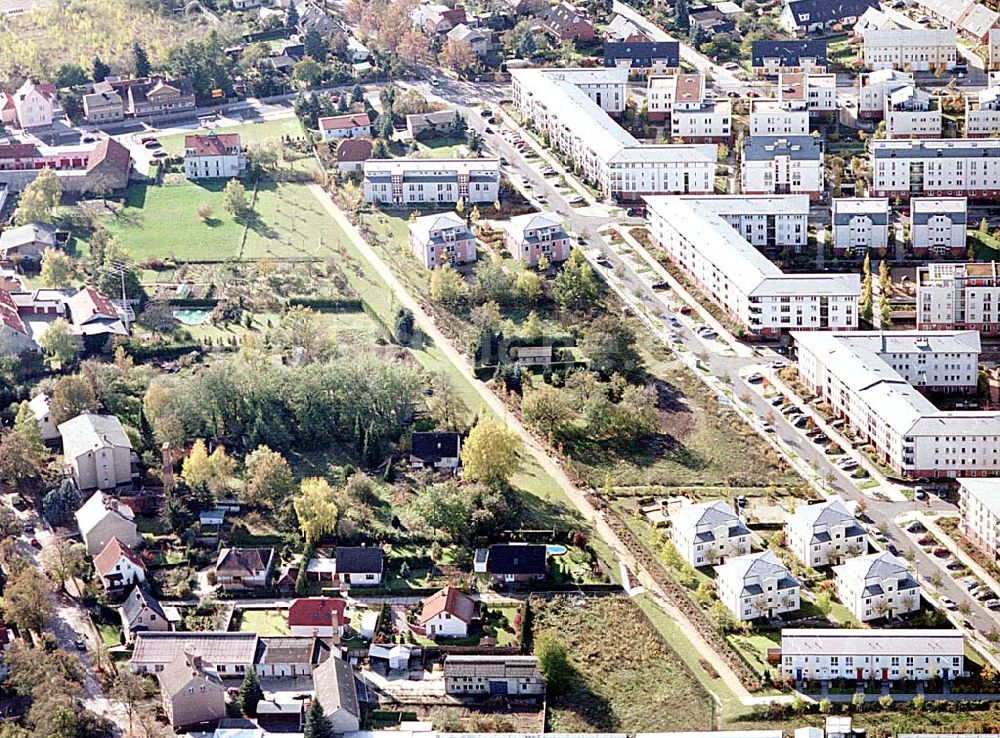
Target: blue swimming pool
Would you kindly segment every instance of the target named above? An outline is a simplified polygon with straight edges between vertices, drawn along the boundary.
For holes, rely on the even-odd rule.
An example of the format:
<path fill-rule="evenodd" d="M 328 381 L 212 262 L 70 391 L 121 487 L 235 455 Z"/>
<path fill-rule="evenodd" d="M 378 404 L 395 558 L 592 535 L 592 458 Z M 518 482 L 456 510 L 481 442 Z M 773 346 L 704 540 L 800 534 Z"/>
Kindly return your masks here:
<path fill-rule="evenodd" d="M 566 546 L 559 544 L 550 544 L 546 546 L 546 551 L 547 555 L 556 556 L 560 556 L 566 554 L 567 550 Z"/>

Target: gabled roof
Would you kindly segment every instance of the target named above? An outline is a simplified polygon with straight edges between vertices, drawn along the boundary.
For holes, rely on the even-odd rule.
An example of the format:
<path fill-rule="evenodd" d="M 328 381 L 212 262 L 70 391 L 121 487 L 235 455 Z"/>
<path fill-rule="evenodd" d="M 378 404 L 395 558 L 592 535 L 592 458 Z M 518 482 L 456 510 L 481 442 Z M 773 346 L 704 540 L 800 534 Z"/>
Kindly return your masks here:
<path fill-rule="evenodd" d="M 185 156 L 224 156 L 234 149 L 239 149 L 241 140 L 238 133 L 210 133 L 208 134 L 190 134 L 185 136 L 184 140 Z"/>
<path fill-rule="evenodd" d="M 266 571 L 269 567 L 274 555 L 274 548 L 224 548 L 220 551 L 216 566 L 216 572 L 229 576 L 254 576 Z"/>
<path fill-rule="evenodd" d="M 962 656 L 964 652 L 964 633 L 957 629 L 840 629 L 823 628 L 819 629 L 781 629 L 781 649 L 783 655 L 834 656 L 868 656 L 872 654 L 927 656 Z"/>
<path fill-rule="evenodd" d="M 609 41 L 604 43 L 604 55 L 606 63 L 611 63 L 618 59 L 629 59 L 635 62 L 642 60 L 663 60 L 667 67 L 679 67 L 679 42 L 675 41 Z"/>
<path fill-rule="evenodd" d="M 853 515 L 849 512 L 840 499 L 835 499 L 817 504 L 800 505 L 787 523 L 792 527 L 803 527 L 809 529 L 813 529 L 817 527 L 835 525 L 843 523 L 854 524 L 856 521 Z"/>
<path fill-rule="evenodd" d="M 74 325 L 83 325 L 94 319 L 104 319 L 117 320 L 119 316 L 116 308 L 108 297 L 90 287 L 83 287 L 67 301 Z"/>
<path fill-rule="evenodd" d="M 181 652 L 156 675 L 162 692 L 166 695 L 172 696 L 187 688 L 191 681 L 195 679 L 213 683 L 219 690 L 223 689 L 223 684 L 214 666 L 197 654 L 189 652 Z"/>
<path fill-rule="evenodd" d="M 703 525 L 713 528 L 720 525 L 742 525 L 741 520 L 727 503 L 721 499 L 709 502 L 695 503 L 683 506 L 675 515 L 675 524 L 683 522 L 693 528 Z"/>
<path fill-rule="evenodd" d="M 965 32 L 978 39 L 986 37 L 991 29 L 995 27 L 1000 19 L 1000 13 L 980 3 L 974 3 L 960 20 L 958 27 Z"/>
<path fill-rule="evenodd" d="M 0 252 L 28 244 L 39 242 L 51 246 L 55 246 L 56 236 L 55 227 L 49 224 L 35 222 L 13 228 L 5 229 L 0 236 Z"/>
<path fill-rule="evenodd" d="M 437 461 L 443 458 L 455 458 L 459 456 L 460 442 L 460 436 L 457 432 L 445 431 L 436 431 L 434 432 L 413 432 L 411 436 L 411 456 L 427 462 Z"/>
<path fill-rule="evenodd" d="M 715 568 L 717 579 L 731 581 L 742 585 L 739 589 L 741 596 L 760 593 L 760 580 L 774 577 L 778 579 L 777 589 L 781 590 L 796 587 L 799 583 L 791 575 L 788 569 L 772 551 L 768 550 L 758 554 L 750 554 L 736 557 Z"/>
<path fill-rule="evenodd" d="M 89 173 L 96 169 L 101 168 L 110 173 L 116 173 L 121 176 L 128 176 L 131 164 L 131 155 L 128 148 L 113 138 L 102 138 L 92 150 L 89 155 L 86 170 Z"/>
<path fill-rule="evenodd" d="M 98 449 L 107 448 L 120 448 L 132 450 L 132 445 L 121 424 L 116 416 L 84 413 L 59 425 L 58 429 L 62 437 L 64 457 L 75 458 Z"/>
<path fill-rule="evenodd" d="M 39 154 L 38 150 L 35 144 L 27 143 L 11 143 L 9 144 L 0 144 L 0 159 L 31 159 L 36 158 Z"/>
<path fill-rule="evenodd" d="M 832 23 L 850 17 L 860 17 L 868 8 L 878 8 L 879 4 L 877 0 L 786 0 L 785 5 L 792 13 L 798 26 L 806 26 L 818 23 Z"/>
<path fill-rule="evenodd" d="M 117 537 L 112 537 L 103 550 L 94 557 L 94 566 L 102 576 L 107 576 L 123 557 L 142 571 L 146 571 L 146 567 L 140 556 L 130 548 L 122 543 Z"/>
<path fill-rule="evenodd" d="M 342 140 L 337 147 L 336 154 L 338 162 L 361 162 L 365 161 L 371 157 L 373 146 L 370 140 L 364 139 L 356 139 L 348 138 Z"/>
<path fill-rule="evenodd" d="M 318 627 L 329 626 L 338 627 L 344 625 L 346 604 L 343 599 L 327 597 L 307 597 L 294 600 L 288 610 L 288 626 Z"/>
<path fill-rule="evenodd" d="M 384 556 L 382 548 L 377 546 L 367 547 L 338 547 L 335 552 L 335 564 L 337 574 L 370 573 L 382 573 L 384 564 Z"/>
<path fill-rule="evenodd" d="M 10 329 L 26 336 L 28 335 L 27 329 L 19 314 L 17 306 L 11 294 L 5 290 L 0 290 L 0 325 L 8 327 Z"/>
<path fill-rule="evenodd" d="M 788 67 L 798 67 L 801 58 L 814 58 L 819 66 L 825 66 L 827 62 L 827 45 L 825 40 L 760 40 L 752 42 L 751 54 L 753 67 L 764 67 L 764 59 L 777 58 L 781 60 L 781 65 Z"/>
<path fill-rule="evenodd" d="M 574 6 L 567 2 L 562 2 L 552 7 L 545 16 L 545 26 L 561 36 L 562 35 L 574 31 L 573 26 L 579 23 L 583 23 L 587 25 L 591 25 L 589 20 L 584 13 Z"/>
<path fill-rule="evenodd" d="M 254 633 L 211 631 L 200 632 L 150 632 L 138 634 L 132 657 L 131 663 L 136 666 L 145 666 L 169 663 L 181 653 L 188 652 L 200 655 L 208 662 L 216 665 L 223 664 L 253 664 L 257 648 L 258 636 Z"/>
<path fill-rule="evenodd" d="M 167 617 L 161 606 L 157 600 L 138 586 L 136 586 L 119 608 L 125 622 L 131 626 L 143 611 L 147 609 L 152 611 L 157 615 L 167 621 Z"/>
<path fill-rule="evenodd" d="M 316 665 L 324 662 L 332 656 L 330 640 L 311 636 L 260 636 L 258 643 L 254 663 L 259 664 L 305 664 Z"/>
<path fill-rule="evenodd" d="M 321 117 L 318 121 L 318 128 L 323 131 L 344 130 L 359 127 L 371 127 L 371 122 L 367 113 L 357 113 L 335 116 Z"/>
<path fill-rule="evenodd" d="M 471 623 L 475 613 L 475 603 L 473 599 L 456 588 L 451 586 L 447 586 L 423 600 L 421 614 L 418 622 L 422 625 L 427 623 L 430 619 L 442 613 L 446 613 L 467 624 Z"/>
<path fill-rule="evenodd" d="M 115 516 L 134 523 L 134 513 L 131 509 L 112 496 L 101 491 L 97 491 L 76 511 L 75 515 L 81 535 L 85 537 L 98 524 L 109 516 Z M 59 426 L 61 431 L 63 426 Z"/>
<path fill-rule="evenodd" d="M 546 546 L 542 545 L 522 544 L 496 544 L 489 547 L 486 570 L 491 574 L 504 575 L 521 575 L 540 576 L 546 574 L 546 559 L 547 555 Z"/>
<path fill-rule="evenodd" d="M 910 577 L 909 571 L 905 563 L 897 557 L 887 552 L 881 552 L 858 557 L 849 560 L 844 564 L 833 568 L 836 576 L 857 581 L 863 581 L 869 579 L 875 579 L 880 582 L 887 577 Z"/>
<path fill-rule="evenodd" d="M 354 672 L 350 664 L 335 656 L 328 659 L 313 670 L 314 693 L 327 715 L 337 711 L 342 710 L 355 717 L 360 717 L 360 709 L 358 701 Z"/>

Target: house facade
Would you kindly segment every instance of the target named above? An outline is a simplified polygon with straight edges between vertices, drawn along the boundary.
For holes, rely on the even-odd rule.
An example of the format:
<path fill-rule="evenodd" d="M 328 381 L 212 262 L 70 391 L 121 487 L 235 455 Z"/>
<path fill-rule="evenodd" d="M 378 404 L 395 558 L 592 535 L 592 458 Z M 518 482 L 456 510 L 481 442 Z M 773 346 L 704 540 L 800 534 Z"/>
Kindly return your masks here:
<path fill-rule="evenodd" d="M 852 27 L 865 12 L 873 8 L 878 8 L 878 0 L 839 0 L 835 2 L 827 2 L 823 0 L 785 0 L 777 23 L 791 34 L 803 34 L 831 29 L 835 26 Z"/>
<path fill-rule="evenodd" d="M 889 619 L 918 611 L 921 606 L 920 586 L 909 571 L 904 561 L 886 552 L 881 552 L 853 558 L 834 569 L 838 598 L 858 621 L 865 622 L 884 618 Z"/>
<path fill-rule="evenodd" d="M 495 544 L 486 549 L 477 549 L 474 556 L 474 572 L 486 574 L 492 582 L 502 584 L 517 584 L 544 580 L 547 575 L 547 551 L 544 545 L 514 543 L 510 544 Z"/>
<path fill-rule="evenodd" d="M 819 200 L 824 189 L 823 152 L 821 142 L 813 136 L 751 136 L 745 142 L 742 154 L 742 176 L 743 192 L 747 194 L 805 194 L 812 200 Z"/>
<path fill-rule="evenodd" d="M 730 611 L 737 621 L 748 621 L 763 618 L 769 619 L 800 609 L 800 584 L 771 550 L 756 554 L 750 554 L 733 558 L 723 565 L 715 567 L 717 592 L 719 599 Z"/>
<path fill-rule="evenodd" d="M 215 568 L 215 573 L 218 586 L 222 589 L 232 591 L 265 589 L 268 585 L 275 557 L 274 548 L 227 548 L 220 549 Z"/>
<path fill-rule="evenodd" d="M 1000 133 L 1000 85 L 994 81 L 992 85 L 976 93 L 965 95 L 965 135 L 969 138 L 983 138 L 994 137 Z"/>
<path fill-rule="evenodd" d="M 17 91 L 13 93 L 13 103 L 15 111 L 17 125 L 22 129 L 38 128 L 51 126 L 55 117 L 56 101 L 57 97 L 55 87 L 51 85 L 42 85 L 27 79 Z"/>
<path fill-rule="evenodd" d="M 551 7 L 543 16 L 541 24 L 542 29 L 558 43 L 569 41 L 578 42 L 588 42 L 593 40 L 596 36 L 593 25 L 581 9 L 564 0 Z"/>
<path fill-rule="evenodd" d="M 680 66 L 679 42 L 675 41 L 626 41 L 622 42 L 608 41 L 604 42 L 604 67 L 628 68 L 630 77 L 644 78 L 651 74 L 669 74 L 677 72 Z"/>
<path fill-rule="evenodd" d="M 912 195 L 931 197 L 964 197 L 983 199 L 1000 197 L 1000 139 L 915 139 L 911 140 L 875 140 L 871 141 L 872 187 L 869 194 L 876 197 L 907 198 Z"/>
<path fill-rule="evenodd" d="M 505 244 L 513 257 L 535 267 L 543 255 L 551 264 L 568 260 L 572 245 L 569 236 L 564 228 L 561 220 L 554 212 L 544 211 L 540 213 L 531 213 L 514 217 L 503 223 Z"/>
<path fill-rule="evenodd" d="M 157 674 L 165 714 L 174 729 L 185 729 L 197 726 L 213 724 L 226 717 L 226 688 L 214 666 L 197 654 L 184 652 Z"/>
<path fill-rule="evenodd" d="M 809 132 L 810 115 L 808 110 L 804 107 L 793 107 L 783 104 L 781 100 L 773 99 L 752 98 L 750 102 L 749 125 L 749 135 L 753 137 L 762 136 L 807 136 Z"/>
<path fill-rule="evenodd" d="M 979 263 L 930 263 L 917 269 L 917 328 L 924 330 L 973 330 L 983 335 L 996 335 L 1000 330 L 1000 268 L 996 262 Z"/>
<path fill-rule="evenodd" d="M 85 120 L 95 124 L 118 121 L 124 119 L 124 102 L 122 96 L 113 87 L 110 83 L 101 81 L 94 84 L 92 91 L 84 95 L 82 101 Z"/>
<path fill-rule="evenodd" d="M 341 598 L 321 597 L 308 597 L 295 599 L 289 607 L 287 619 L 291 635 L 303 637 L 318 637 L 331 638 L 342 633 L 346 620 L 345 616 L 346 604 Z"/>
<path fill-rule="evenodd" d="M 158 632 L 166 632 L 174 629 L 171 621 L 157 600 L 140 587 L 136 586 L 118 609 L 122 624 L 124 636 L 127 643 L 133 642 L 137 633 Z"/>
<path fill-rule="evenodd" d="M 200 134 L 186 135 L 184 141 L 184 167 L 187 178 L 193 180 L 215 178 L 237 178 L 246 172 L 247 159 L 238 133 L 210 133 L 204 135 Z"/>
<path fill-rule="evenodd" d="M 890 213 L 889 201 L 885 198 L 834 198 L 832 202 L 833 250 L 836 255 L 857 255 L 888 248 L 888 237 Z"/>
<path fill-rule="evenodd" d="M 914 84 L 912 73 L 886 68 L 866 74 L 862 73 L 858 75 L 858 117 L 863 120 L 881 119 L 885 113 L 887 96 L 892 92 Z"/>
<path fill-rule="evenodd" d="M 671 534 L 674 545 L 681 557 L 690 565 L 696 568 L 712 565 L 750 553 L 750 532 L 745 524 L 726 502 L 719 500 L 714 502 L 694 503 L 683 506 L 671 519 L 672 523 Z"/>
<path fill-rule="evenodd" d="M 132 482 L 131 458 L 133 453 L 131 443 L 120 422 L 115 416 L 85 413 L 59 425 L 58 429 L 62 439 L 64 464 L 68 466 L 77 485 L 81 491 L 95 489 L 112 489 Z"/>
<path fill-rule="evenodd" d="M 758 77 L 775 77 L 782 73 L 825 73 L 827 69 L 827 49 L 826 42 L 821 40 L 761 40 L 752 42 L 751 51 L 751 64 L 754 75 Z"/>
<path fill-rule="evenodd" d="M 325 117 L 318 118 L 318 128 L 325 142 L 343 138 L 371 137 L 371 121 L 366 113 L 359 113 Z"/>
<path fill-rule="evenodd" d="M 862 52 L 864 65 L 871 71 L 890 69 L 907 72 L 930 71 L 945 71 L 953 69 L 957 63 L 958 53 L 957 37 L 954 30 L 918 28 L 871 30 L 865 32 Z"/>
<path fill-rule="evenodd" d="M 787 521 L 785 529 L 788 548 L 806 565 L 813 568 L 841 564 L 850 558 L 867 554 L 868 544 L 867 532 L 839 498 L 817 504 L 800 505 Z"/>
<path fill-rule="evenodd" d="M 732 106 L 728 100 L 722 100 L 707 96 L 704 76 L 700 74 L 678 74 L 674 75 L 650 75 L 647 87 L 647 114 L 650 121 L 670 120 L 671 139 L 694 143 L 722 143 L 730 140 L 731 132 Z"/>
<path fill-rule="evenodd" d="M 434 431 L 426 432 L 414 431 L 411 435 L 410 468 L 431 468 L 449 470 L 457 470 L 461 465 L 461 434 L 451 431 Z"/>
<path fill-rule="evenodd" d="M 411 252 L 424 268 L 431 269 L 447 264 L 454 266 L 475 262 L 477 257 L 475 238 L 464 219 L 453 212 L 420 216 L 408 225 L 408 241 Z"/>
<path fill-rule="evenodd" d="M 959 478 L 959 495 L 960 529 L 963 535 L 986 556 L 991 560 L 996 560 L 1000 551 L 1000 481 L 993 479 Z"/>
<path fill-rule="evenodd" d="M 941 197 L 937 198 L 915 197 L 911 199 L 911 235 L 914 254 L 939 256 L 948 255 L 962 259 L 966 254 L 967 224 L 967 199 L 962 197 Z"/>
<path fill-rule="evenodd" d="M 343 585 L 354 586 L 377 586 L 381 584 L 384 573 L 384 554 L 381 547 L 373 546 L 351 547 L 338 546 L 335 553 L 335 581 Z"/>
<path fill-rule="evenodd" d="M 435 205 L 456 203 L 461 199 L 467 207 L 477 203 L 495 203 L 499 198 L 500 170 L 499 159 L 428 159 L 399 158 L 390 160 L 370 159 L 363 164 L 365 203 L 383 205 Z"/>
<path fill-rule="evenodd" d="M 942 129 L 942 111 L 939 99 L 914 86 L 907 86 L 893 91 L 886 95 L 884 116 L 886 139 L 896 139 L 940 138 Z"/>
<path fill-rule="evenodd" d="M 94 558 L 94 565 L 104 589 L 120 591 L 126 587 L 136 585 L 145 581 L 147 569 L 141 557 L 133 550 L 124 544 L 117 538 L 112 538 L 104 548 Z"/>
<path fill-rule="evenodd" d="M 97 491 L 87 500 L 75 514 L 80 534 L 90 556 L 95 556 L 105 549 L 113 539 L 117 539 L 126 546 L 134 548 L 140 545 L 143 539 L 139 534 L 134 519 L 134 513 L 129 507 L 105 492 Z"/>
<path fill-rule="evenodd" d="M 417 622 L 424 630 L 426 636 L 430 638 L 464 638 L 468 636 L 470 626 L 476 614 L 476 605 L 473 599 L 453 586 L 447 586 L 422 601 L 420 614 Z"/>
<path fill-rule="evenodd" d="M 31 223 L 6 229 L 0 234 L 0 262 L 27 260 L 39 262 L 46 248 L 56 248 L 56 230 L 53 225 L 42 223 Z"/>
<path fill-rule="evenodd" d="M 444 669 L 445 693 L 451 695 L 501 695 L 516 696 L 543 695 L 545 691 L 545 680 L 538 668 L 536 656 L 492 656 L 470 655 L 449 655 L 445 658 Z"/>

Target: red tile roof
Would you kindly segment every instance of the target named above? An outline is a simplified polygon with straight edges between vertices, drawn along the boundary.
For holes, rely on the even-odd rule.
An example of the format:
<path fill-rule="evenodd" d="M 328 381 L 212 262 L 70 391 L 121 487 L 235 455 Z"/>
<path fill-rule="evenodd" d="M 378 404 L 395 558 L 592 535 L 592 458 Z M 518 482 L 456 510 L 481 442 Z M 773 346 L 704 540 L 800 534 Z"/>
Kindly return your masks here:
<path fill-rule="evenodd" d="M 420 624 L 425 624 L 432 618 L 440 613 L 445 612 L 467 624 L 472 621 L 475 610 L 475 603 L 471 598 L 452 586 L 447 586 L 429 597 L 423 601 L 423 607 L 419 621 Z"/>
<path fill-rule="evenodd" d="M 83 287 L 71 300 L 71 306 L 74 322 L 78 325 L 84 324 L 96 316 L 105 316 L 112 319 L 117 318 L 118 314 L 116 309 L 108 297 L 90 287 Z M 76 310 L 80 311 L 78 315 Z"/>
<path fill-rule="evenodd" d="M 4 290 L 0 290 L 0 323 L 22 334 L 27 335 L 27 330 L 18 312 L 17 306 L 13 298 L 10 293 Z"/>
<path fill-rule="evenodd" d="M 87 172 L 106 163 L 113 169 L 124 174 L 128 173 L 131 161 L 131 155 L 127 147 L 112 138 L 103 138 L 91 152 L 87 164 Z"/>
<path fill-rule="evenodd" d="M 140 556 L 134 551 L 120 542 L 116 537 L 113 537 L 101 552 L 94 557 L 94 562 L 95 566 L 101 575 L 107 576 L 123 556 L 130 561 L 141 570 L 146 571 L 146 567 Z"/>
<path fill-rule="evenodd" d="M 38 156 L 37 147 L 33 144 L 0 144 L 0 159 L 15 159 L 34 158 Z"/>
<path fill-rule="evenodd" d="M 342 599 L 324 597 L 310 597 L 295 599 L 289 608 L 288 615 L 288 626 L 320 627 L 334 625 L 332 614 L 336 613 L 336 626 L 338 627 L 344 624 L 345 620 L 344 616 L 346 604 Z"/>
<path fill-rule="evenodd" d="M 371 142 L 364 139 L 345 139 L 339 145 L 336 152 L 338 162 L 360 162 L 365 161 L 371 157 L 373 146 Z"/>
<path fill-rule="evenodd" d="M 363 114 L 348 114 L 344 115 L 320 118 L 318 122 L 319 129 L 324 131 L 349 129 L 356 127 L 368 127 L 372 124 L 367 113 Z"/>
<path fill-rule="evenodd" d="M 240 135 L 235 133 L 227 134 L 210 134 L 206 135 L 198 134 L 185 135 L 184 146 L 186 155 L 201 156 L 226 156 L 227 150 L 240 147 Z M 189 148 L 194 150 L 188 153 Z"/>

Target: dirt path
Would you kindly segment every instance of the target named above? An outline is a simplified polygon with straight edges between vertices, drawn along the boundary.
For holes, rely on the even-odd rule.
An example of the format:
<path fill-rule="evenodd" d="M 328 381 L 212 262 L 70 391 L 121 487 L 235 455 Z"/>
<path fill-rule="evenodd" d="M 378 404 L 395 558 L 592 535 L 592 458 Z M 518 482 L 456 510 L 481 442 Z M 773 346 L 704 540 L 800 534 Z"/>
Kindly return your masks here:
<path fill-rule="evenodd" d="M 702 638 L 681 611 L 669 603 L 664 592 L 643 567 L 638 563 L 606 521 L 602 512 L 595 510 L 584 494 L 570 480 L 561 466 L 520 422 L 485 384 L 476 378 L 466 358 L 458 352 L 418 302 L 397 279 L 388 267 L 322 187 L 310 183 L 309 189 L 330 215 L 344 230 L 370 266 L 382 277 L 401 304 L 412 312 L 419 327 L 431 339 L 475 390 L 482 400 L 508 427 L 520 436 L 526 450 L 550 477 L 554 479 L 569 499 L 621 562 L 635 575 L 639 583 L 654 596 L 658 603 L 676 623 L 706 661 L 710 663 L 726 684 L 742 703 L 748 705 L 771 699 L 751 696 L 722 657 Z"/>

